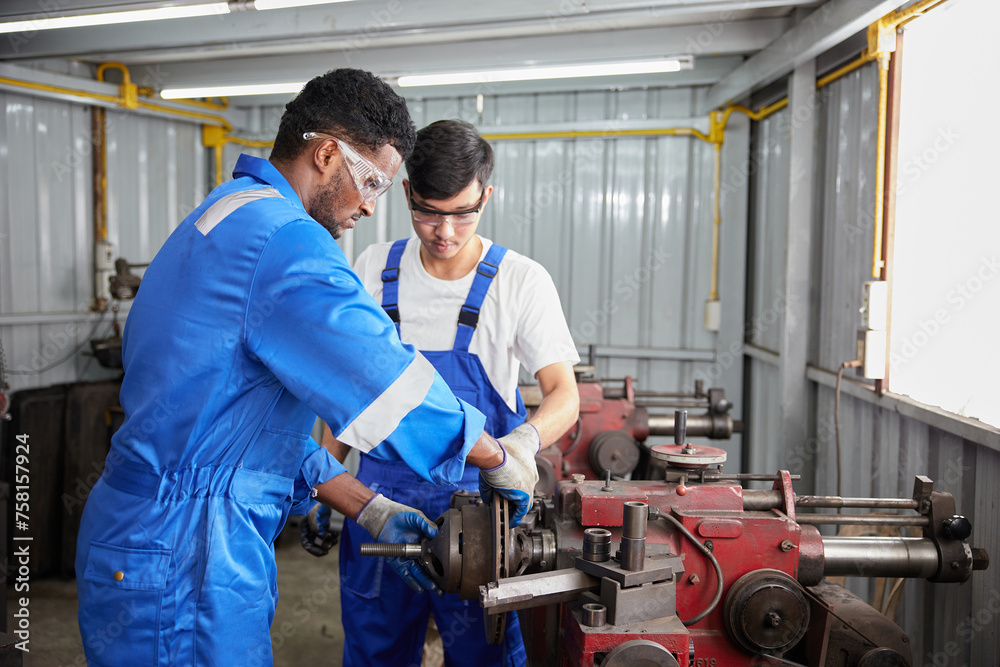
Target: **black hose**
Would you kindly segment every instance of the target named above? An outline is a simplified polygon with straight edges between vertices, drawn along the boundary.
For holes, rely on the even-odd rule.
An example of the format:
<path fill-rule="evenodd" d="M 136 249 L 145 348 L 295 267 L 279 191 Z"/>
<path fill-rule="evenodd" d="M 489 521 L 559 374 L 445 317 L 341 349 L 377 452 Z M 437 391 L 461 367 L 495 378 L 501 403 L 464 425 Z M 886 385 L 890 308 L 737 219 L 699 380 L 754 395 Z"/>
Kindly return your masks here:
<path fill-rule="evenodd" d="M 721 599 L 724 586 L 724 581 L 722 571 L 717 560 L 712 553 L 702 544 L 697 539 L 689 530 L 684 527 L 682 523 L 666 512 L 661 512 L 657 516 L 670 522 L 702 552 L 709 560 L 715 570 L 717 577 L 717 590 L 712 600 L 705 610 L 691 619 L 682 622 L 685 627 L 691 626 L 703 619 L 715 609 Z"/>

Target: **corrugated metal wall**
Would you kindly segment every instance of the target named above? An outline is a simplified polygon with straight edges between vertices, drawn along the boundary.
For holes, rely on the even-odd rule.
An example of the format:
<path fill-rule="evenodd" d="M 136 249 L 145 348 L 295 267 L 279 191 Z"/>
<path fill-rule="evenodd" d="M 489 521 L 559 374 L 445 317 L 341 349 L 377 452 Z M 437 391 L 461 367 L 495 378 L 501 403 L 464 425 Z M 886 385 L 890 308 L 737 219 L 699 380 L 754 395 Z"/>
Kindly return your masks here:
<path fill-rule="evenodd" d="M 80 344 L 110 331 L 111 315 L 102 319 L 87 312 L 93 296 L 93 207 L 91 114 L 90 107 L 11 93 L 0 93 L 0 187 L 3 204 L 0 208 L 0 332 L 9 371 L 30 373 L 47 367 L 69 355 L 70 359 L 41 374 L 10 376 L 12 390 L 109 375 L 88 357 L 71 353 Z M 172 229 L 205 196 L 205 163 L 197 125 L 107 111 L 108 235 L 116 254 L 136 264 L 148 263 Z"/>
<path fill-rule="evenodd" d="M 492 142 L 496 153 L 495 193 L 479 227 L 479 233 L 542 263 L 554 278 L 577 345 L 596 344 L 650 349 L 713 352 L 716 336 L 703 327 L 703 303 L 708 296 L 711 264 L 711 219 L 712 149 L 708 144 L 688 137 L 568 139 Z M 484 134 L 498 128 L 582 121 L 606 121 L 609 132 L 621 121 L 663 119 L 663 127 L 689 125 L 697 94 L 693 89 L 657 89 L 645 91 L 485 96 L 482 115 L 476 112 L 476 97 L 407 101 L 417 128 L 439 119 L 460 118 L 476 125 Z M 598 359 L 598 376 L 616 378 L 632 375 L 643 388 L 670 392 L 693 386 L 695 371 L 708 367 L 706 362 L 614 357 Z M 351 259 L 370 244 L 412 235 L 408 206 L 400 188 L 393 188 L 379 204 L 373 219 L 363 221 L 340 242 Z M 261 109 L 262 137 L 274 135 L 282 108 Z M 235 146 L 226 151 L 226 168 L 231 168 L 239 151 Z M 726 388 L 734 395 L 740 388 L 738 379 Z M 741 309 L 741 297 L 730 304 Z M 403 168 L 395 181 L 406 177 Z"/>
<path fill-rule="evenodd" d="M 480 227 L 481 233 L 544 264 L 556 282 L 576 343 L 631 348 L 598 357 L 598 377 L 635 377 L 640 388 L 663 391 L 692 390 L 695 377 L 720 377 L 710 365 L 717 337 L 703 327 L 703 305 L 710 289 L 712 148 L 690 137 L 497 141 L 496 193 Z M 11 94 L 3 96 L 5 154 L 2 169 L 17 172 L 4 181 L 8 190 L 0 232 L 11 235 L 5 246 L 0 324 L 9 368 L 30 370 L 44 365 L 32 362 L 39 350 L 46 366 L 91 337 L 92 317 L 84 314 L 91 295 L 92 245 L 90 112 L 87 107 Z M 206 194 L 210 165 L 196 125 L 108 111 L 108 234 L 117 254 L 134 263 L 148 262 L 171 230 Z M 487 96 L 479 115 L 475 97 L 409 101 L 418 128 L 440 118 L 464 118 L 488 133 L 491 129 L 581 121 L 605 122 L 609 132 L 629 121 L 662 119 L 664 127 L 689 126 L 700 93 L 693 89 L 655 89 L 646 91 Z M 378 204 L 376 215 L 340 241 L 351 259 L 368 244 L 411 235 L 409 213 L 399 187 Z M 13 376 L 13 389 L 100 375 L 100 368 L 78 357 L 39 376 Z M 273 139 L 283 106 L 250 109 L 244 137 Z M 266 157 L 268 149 L 245 149 L 230 143 L 223 154 L 227 179 L 240 151 Z M 742 383 L 739 367 L 727 370 L 721 382 L 735 400 Z M 47 325 L 31 320 L 34 314 L 75 313 Z M 742 294 L 727 295 L 727 307 L 742 310 Z M 738 466 L 738 437 L 730 460 Z M 96 332 L 102 334 L 109 324 L 103 321 Z"/>
<path fill-rule="evenodd" d="M 841 362 L 855 358 L 855 330 L 860 326 L 861 286 L 870 276 L 873 228 L 877 69 L 870 64 L 822 89 L 817 114 L 816 176 L 814 193 L 812 303 L 809 357 L 811 364 L 835 373 Z M 962 438 L 885 407 L 842 393 L 840 412 L 844 496 L 910 497 L 917 473 L 936 480 L 936 488 L 954 494 L 958 511 L 972 519 L 974 530 L 971 544 L 1000 554 L 1000 498 L 995 481 L 1000 470 L 1000 450 Z M 936 585 L 913 579 L 906 581 L 898 621 L 911 637 L 915 665 L 994 665 L 1000 652 L 1000 569 L 993 567 L 961 585 Z M 768 322 L 767 310 L 781 287 L 788 190 L 789 138 L 783 110 L 756 125 L 751 146 L 759 163 L 752 190 L 751 258 L 748 314 L 759 322 Z M 834 390 L 826 383 L 814 383 L 813 434 L 805 450 L 778 451 L 779 406 L 766 398 L 778 382 L 780 360 L 757 353 L 749 361 L 747 416 L 751 465 L 786 463 L 806 475 L 802 485 L 822 494 L 836 494 L 835 469 Z M 749 343 L 780 354 L 781 311 L 772 327 L 749 327 Z M 870 600 L 874 584 L 869 580 L 849 580 L 851 590 Z"/>

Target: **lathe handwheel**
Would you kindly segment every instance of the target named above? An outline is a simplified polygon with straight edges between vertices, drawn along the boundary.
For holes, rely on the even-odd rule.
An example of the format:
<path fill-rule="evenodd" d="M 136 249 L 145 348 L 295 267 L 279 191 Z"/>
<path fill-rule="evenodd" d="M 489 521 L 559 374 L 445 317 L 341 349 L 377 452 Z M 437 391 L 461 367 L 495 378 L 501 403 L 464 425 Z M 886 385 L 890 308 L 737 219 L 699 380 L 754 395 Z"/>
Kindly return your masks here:
<path fill-rule="evenodd" d="M 798 582 L 784 572 L 770 569 L 761 569 L 744 575 L 731 588 L 725 600 L 724 617 L 727 630 L 738 644 L 752 653 L 779 654 L 791 649 L 802 639 L 808 628 L 810 616 L 810 607 Z"/>
<path fill-rule="evenodd" d="M 490 565 L 491 581 L 495 582 L 508 576 L 508 564 L 510 560 L 511 540 L 511 531 L 509 527 L 509 501 L 496 494 L 493 499 L 491 516 L 492 522 L 492 542 L 490 556 L 491 561 Z M 504 638 L 506 623 L 506 612 L 494 613 L 487 611 L 484 615 L 485 632 L 489 644 L 501 644 Z"/>

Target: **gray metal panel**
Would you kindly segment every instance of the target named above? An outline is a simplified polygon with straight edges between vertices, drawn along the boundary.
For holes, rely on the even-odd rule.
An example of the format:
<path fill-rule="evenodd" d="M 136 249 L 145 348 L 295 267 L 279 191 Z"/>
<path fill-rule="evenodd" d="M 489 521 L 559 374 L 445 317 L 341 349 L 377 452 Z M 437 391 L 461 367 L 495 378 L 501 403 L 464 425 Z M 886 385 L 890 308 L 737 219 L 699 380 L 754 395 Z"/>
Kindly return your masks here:
<path fill-rule="evenodd" d="M 853 358 L 862 282 L 870 279 L 874 185 L 877 70 L 870 64 L 825 87 L 820 94 L 815 162 L 815 232 L 818 243 L 812 277 L 815 287 L 810 362 L 833 372 L 841 362 Z M 995 482 L 1000 472 L 1000 454 L 992 449 L 842 391 L 839 417 L 841 446 L 842 494 L 851 496 L 910 497 L 915 474 L 926 474 L 936 481 L 936 489 L 955 494 L 958 511 L 973 519 L 974 529 L 970 544 L 1000 554 L 1000 504 Z M 904 584 L 902 604 L 895 620 L 910 636 L 916 664 L 996 664 L 1000 642 L 996 610 L 1000 607 L 1000 568 L 973 573 L 972 583 L 954 587 L 913 580 Z M 750 354 L 747 405 L 747 429 L 751 450 L 746 468 L 756 472 L 772 471 L 778 463 L 806 475 L 796 490 L 826 494 L 837 494 L 834 389 L 816 382 L 811 435 L 805 447 L 783 453 L 783 463 L 772 446 L 778 427 L 778 406 L 771 398 L 782 359 Z M 782 163 L 787 142 L 779 132 L 783 111 L 755 126 L 754 239 L 752 301 L 748 314 L 752 318 L 751 339 L 763 348 L 779 350 L 770 336 L 778 327 L 762 327 L 768 300 L 780 286 L 775 261 L 785 244 L 772 220 L 784 214 L 778 205 L 788 197 L 788 165 Z M 870 580 L 848 579 L 848 588 L 868 600 L 874 588 Z M 852 368 L 844 377 L 854 377 Z"/>
<path fill-rule="evenodd" d="M 36 371 L 70 355 L 70 359 L 41 374 L 10 376 L 12 390 L 110 375 L 87 357 L 73 350 L 93 337 L 110 333 L 110 313 L 102 319 L 87 312 L 93 293 L 93 228 L 91 111 L 84 105 L 0 92 L 0 191 L 4 203 L 0 208 L 0 316 L 18 316 L 17 323 L 0 326 L 8 369 L 16 371 Z M 204 196 L 204 171 L 198 126 L 121 113 L 108 111 L 109 240 L 115 245 L 115 254 L 135 263 L 148 262 L 173 228 Z M 56 322 L 44 314 L 63 313 Z"/>
<path fill-rule="evenodd" d="M 755 278 L 750 294 L 748 342 L 775 352 L 780 352 L 784 313 L 783 290 L 784 258 L 788 211 L 788 188 L 790 169 L 790 126 L 787 107 L 756 124 L 751 164 L 754 181 L 752 244 L 753 250 L 749 268 Z"/>
<path fill-rule="evenodd" d="M 820 182 L 816 197 L 822 227 L 821 240 L 820 278 L 816 286 L 819 316 L 812 362 L 822 367 L 835 370 L 841 363 L 855 358 L 856 329 L 860 326 L 861 284 L 871 278 L 871 256 L 873 243 L 875 146 L 876 142 L 878 70 L 873 62 L 826 86 L 821 94 L 819 151 L 822 161 L 817 163 Z"/>
<path fill-rule="evenodd" d="M 659 138 L 559 139 L 493 142 L 497 162 L 492 181 L 496 189 L 478 230 L 485 236 L 539 261 L 553 277 L 576 342 L 582 346 L 592 343 L 659 348 L 714 349 L 716 336 L 703 328 L 703 307 L 708 294 L 711 265 L 712 147 L 691 138 L 663 137 Z M 692 89 L 656 89 L 643 91 L 508 95 L 484 95 L 483 113 L 477 113 L 475 96 L 407 100 L 417 128 L 444 117 L 470 120 L 484 133 L 512 126 L 579 121 L 606 121 L 610 131 L 618 120 L 663 119 L 663 127 L 679 124 L 670 118 L 689 118 L 696 101 Z M 693 385 L 692 377 L 712 369 L 708 362 L 601 357 L 597 374 L 604 377 L 634 376 L 643 389 L 676 390 Z M 405 168 L 395 178 L 397 185 L 378 204 L 373 220 L 362 220 L 341 242 L 352 261 L 367 245 L 412 235 L 401 183 Z M 263 108 L 263 133 L 270 131 L 267 119 L 281 115 L 278 107 Z M 740 309 L 743 295 L 735 294 L 727 305 Z M 727 390 L 736 397 L 740 386 L 738 382 Z"/>

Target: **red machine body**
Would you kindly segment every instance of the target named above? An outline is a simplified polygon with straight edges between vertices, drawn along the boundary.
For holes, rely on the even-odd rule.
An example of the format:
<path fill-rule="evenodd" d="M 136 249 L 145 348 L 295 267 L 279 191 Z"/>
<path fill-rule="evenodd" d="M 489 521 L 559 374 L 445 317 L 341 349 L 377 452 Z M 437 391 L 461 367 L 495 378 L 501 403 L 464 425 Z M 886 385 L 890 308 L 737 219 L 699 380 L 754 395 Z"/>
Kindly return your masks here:
<path fill-rule="evenodd" d="M 659 408 L 705 408 L 705 414 L 689 416 L 686 428 L 688 435 L 724 440 L 742 429 L 742 422 L 734 421 L 728 413 L 732 406 L 722 389 L 713 388 L 705 392 L 699 382 L 692 394 L 637 391 L 631 376 L 619 381 L 602 382 L 586 378 L 579 378 L 580 411 L 578 422 L 558 442 L 539 453 L 536 459 L 540 474 L 539 493 L 550 495 L 558 481 L 572 479 L 573 474 L 580 474 L 589 479 L 601 479 L 608 470 L 615 477 L 645 475 L 641 465 L 645 460 L 642 443 L 652 435 L 673 436 L 673 414 L 651 412 Z M 539 396 L 528 388 L 522 388 L 525 402 L 530 411 L 538 404 Z"/>
<path fill-rule="evenodd" d="M 791 579 L 816 583 L 822 578 L 823 543 L 817 528 L 796 523 L 790 475 L 784 471 L 773 487 L 789 500 L 779 509 L 745 512 L 741 485 L 721 482 L 688 486 L 661 482 L 613 482 L 609 491 L 603 482 L 562 483 L 555 496 L 555 523 L 561 554 L 557 567 L 568 567 L 582 549 L 584 528 L 603 527 L 611 531 L 612 544 L 622 540 L 623 504 L 633 501 L 646 503 L 662 512 L 670 512 L 713 553 L 723 573 L 722 600 L 740 578 L 764 567 L 786 573 Z M 705 618 L 687 628 L 680 621 L 693 618 L 710 605 L 718 590 L 716 573 L 708 558 L 667 521 L 650 521 L 645 536 L 648 551 L 655 545 L 665 545 L 669 553 L 679 555 L 683 561 L 683 574 L 676 578 L 676 616 L 630 625 L 624 633 L 618 627 L 592 628 L 581 623 L 578 603 L 563 603 L 561 613 L 566 647 L 561 657 L 563 665 L 595 665 L 595 656 L 603 658 L 611 649 L 633 638 L 649 639 L 671 651 L 680 666 L 755 665 L 754 658 L 734 644 L 725 629 L 724 604 L 717 604 Z M 692 646 L 695 650 L 694 662 L 688 662 Z M 542 655 L 534 654 L 535 662 L 543 662 Z M 528 622 L 523 628 L 537 627 L 537 623 Z"/>

